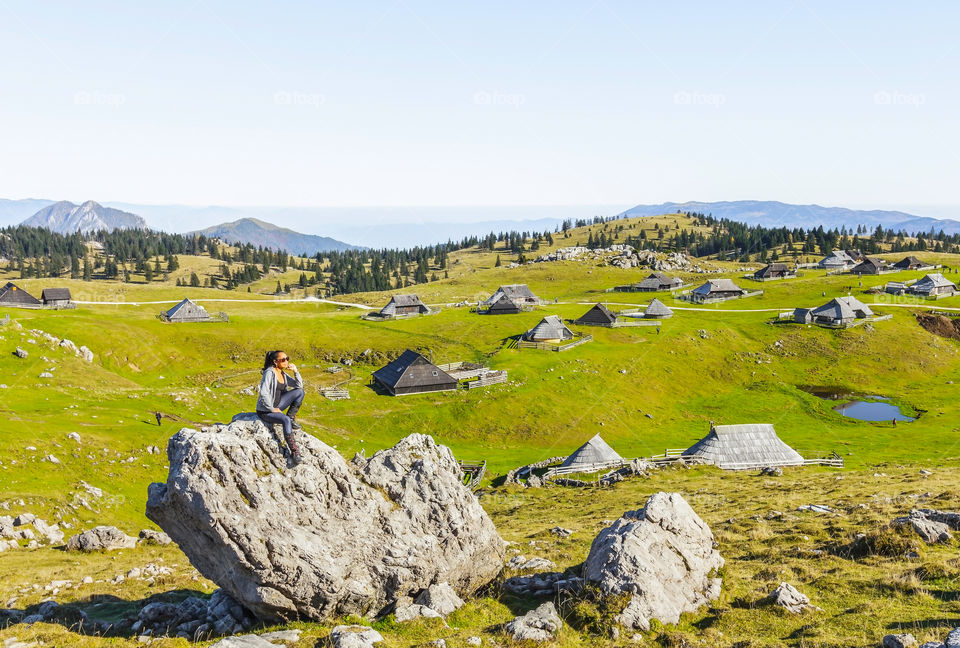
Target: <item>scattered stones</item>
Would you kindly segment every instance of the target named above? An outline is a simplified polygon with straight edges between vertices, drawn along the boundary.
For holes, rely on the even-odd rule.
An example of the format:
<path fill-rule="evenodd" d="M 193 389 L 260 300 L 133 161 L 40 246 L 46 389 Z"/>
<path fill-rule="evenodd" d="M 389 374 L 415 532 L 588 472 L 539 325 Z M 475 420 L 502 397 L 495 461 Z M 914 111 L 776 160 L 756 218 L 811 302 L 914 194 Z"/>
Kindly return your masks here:
<path fill-rule="evenodd" d="M 218 584 L 261 619 L 268 621 L 295 617 L 321 620 L 335 615 L 362 614 L 387 608 L 408 592 L 421 591 L 438 582 L 447 582 L 461 597 L 493 579 L 502 569 L 505 546 L 477 499 L 460 481 L 461 471 L 451 451 L 425 435 L 411 434 L 392 448 L 375 453 L 361 468 L 348 464 L 337 451 L 308 434 L 300 435 L 301 463 L 291 468 L 272 433 L 257 418 L 244 416 L 227 425 L 178 432 L 169 442 L 170 473 L 167 483 L 150 485 L 146 515 L 168 533 L 203 575 Z"/>
<path fill-rule="evenodd" d="M 761 469 L 760 474 L 763 476 L 782 476 L 783 472 L 782 468 L 778 466 L 768 466 Z"/>
<path fill-rule="evenodd" d="M 551 528 L 550 533 L 561 538 L 567 538 L 573 535 L 574 531 L 558 526 Z"/>
<path fill-rule="evenodd" d="M 115 527 L 111 526 L 99 526 L 70 537 L 67 542 L 67 550 L 92 551 L 101 550 L 106 551 L 136 547 L 137 539 L 127 535 Z"/>
<path fill-rule="evenodd" d="M 333 644 L 334 648 L 370 648 L 376 644 L 383 641 L 382 635 L 374 629 L 363 626 L 359 626 L 355 625 L 351 626 L 341 625 L 333 628 L 330 634 L 330 638 Z"/>
<path fill-rule="evenodd" d="M 515 641 L 525 641 L 544 642 L 552 640 L 563 625 L 553 602 L 547 602 L 522 616 L 517 617 L 512 621 L 506 624 L 505 628 Z"/>
<path fill-rule="evenodd" d="M 643 509 L 627 512 L 595 538 L 583 568 L 584 579 L 597 585 L 603 593 L 610 595 L 631 594 L 631 600 L 616 619 L 626 628 L 648 631 L 652 618 L 664 623 L 677 623 L 681 613 L 694 611 L 720 594 L 721 579 L 712 576 L 724 565 L 723 559 L 714 547 L 714 538 L 710 529 L 678 493 L 657 492 L 648 499 Z"/>
<path fill-rule="evenodd" d="M 811 605 L 808 597 L 800 592 L 793 586 L 786 582 L 782 582 L 779 586 L 769 594 L 768 599 L 771 603 L 779 606 L 794 614 L 799 614 L 807 610 L 817 610 L 816 606 Z"/>
<path fill-rule="evenodd" d="M 54 377 L 53 374 L 48 371 L 47 371 L 40 373 L 38 377 L 41 378 L 45 379 L 49 379 Z"/>
<path fill-rule="evenodd" d="M 814 504 L 812 505 L 802 505 L 798 507 L 797 511 L 809 511 L 819 513 L 831 513 L 833 512 L 831 508 L 825 505 Z"/>

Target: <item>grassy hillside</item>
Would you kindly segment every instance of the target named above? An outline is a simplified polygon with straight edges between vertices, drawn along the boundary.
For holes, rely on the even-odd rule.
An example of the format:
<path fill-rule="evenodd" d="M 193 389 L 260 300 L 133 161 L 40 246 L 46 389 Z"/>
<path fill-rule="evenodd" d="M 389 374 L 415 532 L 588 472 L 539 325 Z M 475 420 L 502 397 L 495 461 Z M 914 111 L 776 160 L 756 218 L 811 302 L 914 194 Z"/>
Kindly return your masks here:
<path fill-rule="evenodd" d="M 545 530 L 558 523 L 579 531 L 572 540 L 544 542 L 542 552 L 565 568 L 582 560 L 601 522 L 640 505 L 648 494 L 660 489 L 682 491 L 718 534 L 727 563 L 724 596 L 717 605 L 662 633 L 704 634 L 712 645 L 736 645 L 755 626 L 750 645 L 874 644 L 892 622 L 920 625 L 955 614 L 948 583 L 960 573 L 947 548 L 922 549 L 919 562 L 900 557 L 855 561 L 833 557 L 812 561 L 805 552 L 909 510 L 916 495 L 930 490 L 931 506 L 954 509 L 960 451 L 960 343 L 931 335 L 917 324 L 913 313 L 925 308 L 960 309 L 960 296 L 934 302 L 864 293 L 874 286 L 924 275 L 916 272 L 859 279 L 808 270 L 796 279 L 758 284 L 740 279 L 742 263 L 707 262 L 722 274 L 678 273 L 691 284 L 724 275 L 764 295 L 700 308 L 657 293 L 677 314 L 656 328 L 586 329 L 595 341 L 565 353 L 505 348 L 504 342 L 551 313 L 574 319 L 599 300 L 617 309 L 649 302 L 650 293 L 605 293 L 613 285 L 637 281 L 650 272 L 574 261 L 493 268 L 497 252 L 467 251 L 450 255 L 450 277 L 408 291 L 444 308 L 437 316 L 377 323 L 362 320 L 358 309 L 317 302 L 298 302 L 238 291 L 114 282 L 57 281 L 89 304 L 67 311 L 6 310 L 13 322 L 0 328 L 0 396 L 10 432 L 0 436 L 0 504 L 72 525 L 71 533 L 99 524 L 115 524 L 131 533 L 150 525 L 143 515 L 147 484 L 166 478 L 166 456 L 147 453 L 148 445 L 162 447 L 181 424 L 168 420 L 157 426 L 155 410 L 198 424 L 228 420 L 235 412 L 252 410 L 255 398 L 238 393 L 257 382 L 264 351 L 283 347 L 300 367 L 310 388 L 302 416 L 307 431 L 349 456 L 358 449 L 371 453 L 412 432 L 428 432 L 465 460 L 488 460 L 492 477 L 525 463 L 568 453 L 598 432 L 624 457 L 645 456 L 692 444 L 715 423 L 770 422 L 785 441 L 804 453 L 835 450 L 848 462 L 844 470 L 799 469 L 777 482 L 709 469 L 670 471 L 601 491 L 526 491 L 488 487 L 482 500 L 506 538 L 517 541 L 546 540 Z M 78 556 L 44 548 L 0 553 L 0 601 L 21 609 L 51 595 L 41 587 L 52 580 L 107 577 L 161 558 L 176 572 L 162 584 L 96 583 L 58 592 L 57 601 L 86 601 L 96 593 L 115 593 L 121 610 L 148 596 L 182 588 L 210 591 L 175 548 L 140 548 L 112 556 Z M 438 362 L 481 361 L 509 372 L 509 382 L 486 389 L 395 398 L 378 394 L 369 386 L 370 374 L 406 348 L 418 349 Z M 457 635 L 433 626 L 384 627 L 390 646 L 410 645 L 445 635 L 458 646 L 471 634 L 497 634 L 489 627 L 532 603 L 490 593 L 459 614 Z M 844 331 L 773 323 L 778 311 L 819 304 L 849 292 L 893 319 Z M 860 393 L 885 396 L 919 419 L 911 423 L 866 423 L 842 417 L 802 386 L 840 386 Z M 553 304 L 516 316 L 480 316 L 454 303 L 485 298 L 504 283 L 524 283 Z M 772 589 L 780 579 L 790 580 L 825 610 L 816 617 L 797 619 L 752 606 L 762 589 Z M 169 325 L 156 318 L 162 303 L 187 296 L 230 316 L 230 323 Z M 58 645 L 83 645 L 61 628 L 41 625 L 0 631 L 0 638 L 30 636 Z M 350 401 L 327 402 L 314 388 L 340 380 L 325 368 L 348 358 Z M 791 513 L 801 503 L 827 503 L 847 511 L 838 517 L 765 520 L 770 509 Z M 35 329 L 90 347 L 96 358 L 89 364 L 30 330 Z M 341 295 L 337 300 L 381 305 L 388 294 Z M 562 644 L 593 641 L 586 626 L 565 631 Z M 569 239 L 555 237 L 555 247 L 587 241 L 586 230 L 573 230 Z M 956 267 L 960 258 L 920 253 L 921 258 Z M 36 294 L 52 280 L 17 281 Z M 90 499 L 81 481 L 103 489 L 103 498 Z M 938 466 L 934 476 L 919 484 L 919 468 Z M 308 632 L 322 637 L 325 627 L 309 624 Z M 12 355 L 17 346 L 29 351 L 26 360 Z M 92 639 L 86 645 L 126 645 Z M 869 510 L 846 510 L 867 501 Z M 153 645 L 187 645 L 170 639 Z"/>

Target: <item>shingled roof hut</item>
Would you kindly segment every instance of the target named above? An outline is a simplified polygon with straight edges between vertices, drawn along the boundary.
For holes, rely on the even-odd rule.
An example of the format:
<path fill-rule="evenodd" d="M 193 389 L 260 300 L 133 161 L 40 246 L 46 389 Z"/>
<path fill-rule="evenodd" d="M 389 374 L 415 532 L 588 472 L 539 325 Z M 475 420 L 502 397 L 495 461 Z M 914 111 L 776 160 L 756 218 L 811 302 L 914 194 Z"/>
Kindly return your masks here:
<path fill-rule="evenodd" d="M 810 313 L 813 323 L 829 326 L 847 326 L 859 319 L 865 319 L 874 315 L 873 311 L 867 306 L 851 295 L 832 299 L 820 307 L 813 309 Z"/>
<path fill-rule="evenodd" d="M 787 466 L 802 465 L 804 461 L 803 457 L 778 437 L 772 424 L 742 424 L 740 425 L 714 425 L 706 436 L 684 452 L 683 456 L 690 456 L 715 465 L 722 469 L 731 470 L 753 469 L 771 466 Z"/>
<path fill-rule="evenodd" d="M 921 279 L 909 287 L 909 292 L 919 295 L 930 297 L 942 295 L 951 295 L 957 293 L 957 286 L 944 277 L 941 273 L 932 273 L 926 275 Z"/>
<path fill-rule="evenodd" d="M 0 304 L 17 307 L 35 307 L 41 305 L 41 301 L 36 298 L 26 291 L 11 282 L 9 282 L 0 289 Z"/>
<path fill-rule="evenodd" d="M 893 267 L 903 270 L 915 270 L 926 266 L 923 262 L 913 255 L 909 255 L 894 264 Z"/>
<path fill-rule="evenodd" d="M 691 297 L 694 301 L 701 302 L 709 300 L 720 300 L 736 298 L 743 296 L 746 292 L 738 286 L 730 279 L 710 279 L 700 286 L 691 291 Z"/>
<path fill-rule="evenodd" d="M 173 323 L 196 322 L 208 322 L 214 320 L 203 307 L 187 298 L 186 298 L 168 310 L 161 313 L 161 317 L 164 321 Z"/>
<path fill-rule="evenodd" d="M 658 299 L 654 298 L 646 308 L 643 315 L 646 319 L 665 319 L 673 316 L 673 311 Z"/>
<path fill-rule="evenodd" d="M 71 294 L 69 288 L 48 288 L 42 290 L 41 299 L 45 306 L 59 307 L 71 305 Z"/>
<path fill-rule="evenodd" d="M 866 274 L 875 275 L 887 270 L 891 269 L 886 260 L 872 257 L 867 257 L 864 261 L 854 267 L 850 271 L 851 274 L 856 274 L 861 275 Z"/>
<path fill-rule="evenodd" d="M 579 325 L 600 326 L 610 327 L 617 325 L 617 315 L 611 311 L 603 303 L 597 303 L 583 315 L 572 323 Z"/>
<path fill-rule="evenodd" d="M 818 262 L 818 266 L 827 270 L 844 269 L 851 267 L 857 263 L 849 254 L 841 250 L 834 250 Z"/>
<path fill-rule="evenodd" d="M 522 306 L 527 305 L 539 305 L 541 301 L 529 288 L 526 284 L 514 284 L 510 285 L 501 285 L 482 305 L 491 306 L 504 296 L 508 299 Z"/>
<path fill-rule="evenodd" d="M 405 295 L 393 295 L 390 300 L 379 312 L 380 317 L 392 317 L 423 314 L 429 314 L 431 309 L 422 302 L 417 294 L 407 294 Z"/>
<path fill-rule="evenodd" d="M 536 326 L 524 333 L 522 337 L 525 341 L 536 342 L 557 342 L 572 339 L 575 337 L 574 333 L 565 325 L 559 316 L 555 315 L 550 315 L 543 318 Z"/>
<path fill-rule="evenodd" d="M 789 276 L 793 276 L 795 273 L 791 272 L 786 263 L 772 263 L 756 271 L 753 275 L 754 279 L 759 280 L 781 279 Z"/>
<path fill-rule="evenodd" d="M 625 460 L 598 434 L 577 449 L 561 463 L 561 468 L 578 469 L 582 472 L 591 472 L 622 464 Z"/>
<path fill-rule="evenodd" d="M 489 303 L 489 300 L 483 304 L 488 304 L 486 309 L 482 312 L 490 315 L 505 314 L 516 314 L 522 312 L 523 308 L 521 304 L 511 299 L 504 293 L 499 293 L 494 301 Z"/>
<path fill-rule="evenodd" d="M 457 386 L 457 380 L 415 351 L 407 349 L 398 358 L 371 374 L 374 381 L 395 396 L 410 394 L 455 390 Z"/>
<path fill-rule="evenodd" d="M 637 291 L 646 292 L 670 290 L 680 288 L 683 284 L 682 280 L 678 278 L 672 277 L 660 272 L 654 272 L 635 285 Z"/>

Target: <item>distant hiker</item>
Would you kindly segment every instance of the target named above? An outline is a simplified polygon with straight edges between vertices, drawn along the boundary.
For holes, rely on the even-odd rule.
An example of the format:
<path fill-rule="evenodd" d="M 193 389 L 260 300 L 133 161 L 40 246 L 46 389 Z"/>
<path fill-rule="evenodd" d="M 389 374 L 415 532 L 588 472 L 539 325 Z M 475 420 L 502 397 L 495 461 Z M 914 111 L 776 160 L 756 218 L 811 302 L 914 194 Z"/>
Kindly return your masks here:
<path fill-rule="evenodd" d="M 162 425 L 161 424 L 162 415 L 158 410 L 155 414 L 158 426 Z"/>
<path fill-rule="evenodd" d="M 897 425 L 897 420 L 895 417 L 892 421 L 893 427 L 896 427 Z"/>
<path fill-rule="evenodd" d="M 660 326 L 656 327 L 656 331 L 659 336 L 660 332 L 660 327 L 658 327 Z"/>
<path fill-rule="evenodd" d="M 304 398 L 303 381 L 296 366 L 290 363 L 288 355 L 282 349 L 266 353 L 256 410 L 259 419 L 269 425 L 278 424 L 282 425 L 284 438 L 291 456 L 294 460 L 299 461 L 300 455 L 292 432 L 303 429 L 295 418 Z M 283 369 L 292 370 L 294 374 L 291 378 Z"/>

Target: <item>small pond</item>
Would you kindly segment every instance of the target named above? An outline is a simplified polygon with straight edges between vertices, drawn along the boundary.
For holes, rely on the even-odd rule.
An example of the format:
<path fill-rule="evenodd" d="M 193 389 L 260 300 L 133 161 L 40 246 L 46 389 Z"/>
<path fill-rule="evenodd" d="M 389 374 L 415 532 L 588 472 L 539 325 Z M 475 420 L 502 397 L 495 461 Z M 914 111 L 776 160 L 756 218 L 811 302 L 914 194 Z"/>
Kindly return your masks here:
<path fill-rule="evenodd" d="M 888 402 L 889 398 L 882 396 L 861 394 L 839 387 L 805 386 L 800 389 L 825 400 L 844 401 L 832 408 L 843 416 L 865 421 L 897 421 L 910 422 L 916 419 L 902 413 L 899 407 Z"/>

